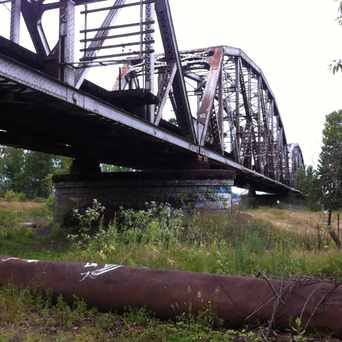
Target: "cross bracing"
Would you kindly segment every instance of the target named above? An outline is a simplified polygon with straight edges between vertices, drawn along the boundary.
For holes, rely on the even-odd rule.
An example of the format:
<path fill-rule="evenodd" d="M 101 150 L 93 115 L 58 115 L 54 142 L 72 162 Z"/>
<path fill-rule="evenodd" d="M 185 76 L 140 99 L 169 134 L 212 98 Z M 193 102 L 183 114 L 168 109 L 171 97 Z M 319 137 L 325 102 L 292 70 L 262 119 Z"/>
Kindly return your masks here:
<path fill-rule="evenodd" d="M 0 37 L 0 100 L 2 108 L 0 119 L 0 143 L 18 146 L 100 162 L 118 163 L 139 169 L 188 168 L 227 168 L 236 172 L 237 185 L 251 186 L 260 190 L 287 191 L 295 187 L 296 171 L 304 165 L 299 145 L 288 145 L 284 126 L 275 98 L 262 71 L 244 52 L 236 48 L 220 46 L 188 51 L 179 51 L 168 0 L 142 1 L 125 0 L 103 1 L 66 0 L 53 2 L 33 2 L 25 0 L 11 0 L 11 40 Z M 51 45 L 45 34 L 41 19 L 45 11 L 57 10 L 59 17 L 59 41 Z M 90 68 L 105 69 L 113 65 L 113 90 L 109 91 L 85 79 Z M 20 15 L 22 16 L 36 51 L 32 53 L 20 46 Z M 80 14 L 84 23 L 77 41 L 75 18 Z M 103 13 L 102 24 L 91 22 L 91 16 Z M 159 38 L 164 52 L 156 54 L 155 46 Z M 132 17 L 122 14 L 132 9 Z M 75 12 L 78 5 L 83 10 Z"/>

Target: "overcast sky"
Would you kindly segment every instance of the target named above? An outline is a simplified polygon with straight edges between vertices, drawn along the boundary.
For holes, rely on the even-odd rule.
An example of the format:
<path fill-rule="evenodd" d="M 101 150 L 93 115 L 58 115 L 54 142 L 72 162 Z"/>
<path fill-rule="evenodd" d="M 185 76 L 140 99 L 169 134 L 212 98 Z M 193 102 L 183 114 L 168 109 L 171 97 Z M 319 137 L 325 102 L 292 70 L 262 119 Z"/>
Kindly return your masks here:
<path fill-rule="evenodd" d="M 332 0 L 187 0 L 170 0 L 180 50 L 218 45 L 227 45 L 241 48 L 261 67 L 276 97 L 285 127 L 288 142 L 298 142 L 302 148 L 306 164 L 316 164 L 319 155 L 325 115 L 334 110 L 342 109 L 342 74 L 332 75 L 329 69 L 329 65 L 333 59 L 342 58 L 342 29 L 336 21 L 338 3 Z M 0 5 L 0 34 L 4 34 L 8 26 L 5 16 L 6 10 Z M 57 20 L 53 26 L 57 27 Z"/>

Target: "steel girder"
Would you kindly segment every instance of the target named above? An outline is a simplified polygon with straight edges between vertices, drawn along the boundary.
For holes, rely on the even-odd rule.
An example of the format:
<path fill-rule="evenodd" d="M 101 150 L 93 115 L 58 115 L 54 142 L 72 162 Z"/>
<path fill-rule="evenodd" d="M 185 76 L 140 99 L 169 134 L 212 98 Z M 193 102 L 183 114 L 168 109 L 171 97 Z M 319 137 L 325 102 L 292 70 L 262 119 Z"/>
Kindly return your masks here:
<path fill-rule="evenodd" d="M 262 72 L 252 60 L 242 50 L 224 46 L 186 51 L 180 53 L 185 78 L 187 82 L 187 91 L 189 98 L 195 96 L 197 107 L 196 129 L 198 144 L 215 150 L 248 168 L 283 183 L 294 185 L 294 173 L 297 169 L 292 166 L 300 167 L 304 165 L 303 160 L 289 158 L 289 151 L 285 131 L 275 98 Z M 157 57 L 157 70 L 163 74 L 164 63 L 164 55 Z M 296 151 L 301 150 L 296 144 Z"/>
<path fill-rule="evenodd" d="M 140 1 L 140 6 L 146 6 L 145 19 L 141 14 L 140 29 L 145 25 L 147 30 L 144 43 L 147 48 L 144 58 L 139 61 L 126 59 L 114 62 L 124 64 L 120 71 L 114 90 L 121 91 L 143 88 L 156 95 L 159 102 L 155 105 L 148 105 L 148 115 L 144 117 L 155 127 L 167 118 L 167 110 L 173 109 L 179 133 L 199 151 L 211 151 L 242 166 L 277 182 L 294 186 L 296 170 L 303 165 L 303 159 L 298 144 L 293 153 L 289 150 L 283 125 L 275 98 L 260 68 L 240 49 L 223 46 L 179 52 L 168 0 Z M 12 0 L 11 38 L 15 42 L 19 41 L 19 27 L 18 14 L 22 13 L 38 55 L 42 60 L 57 59 L 58 79 L 71 87 L 67 94 L 73 92 L 72 102 L 77 104 L 79 95 L 77 91 L 81 86 L 89 63 L 95 59 L 98 51 L 109 46 L 103 46 L 119 12 L 125 6 L 139 5 L 123 0 L 115 0 L 114 4 L 107 8 L 108 13 L 104 21 L 92 38 L 87 38 L 87 32 L 96 30 L 85 27 L 84 54 L 82 64 L 74 60 L 74 5 L 89 4 L 97 1 L 64 0 L 53 3 L 33 2 L 26 0 Z M 54 49 L 50 49 L 41 24 L 43 11 L 60 8 L 60 40 Z M 155 55 L 153 49 L 153 10 L 154 6 L 164 48 L 164 55 Z M 125 38 L 131 33 L 121 35 Z M 48 83 L 46 78 L 41 84 Z M 176 141 L 172 138 L 168 141 Z"/>
<path fill-rule="evenodd" d="M 166 69 L 169 73 L 165 79 L 164 90 L 159 90 L 158 95 L 163 97 L 172 94 L 172 101 L 175 111 L 179 127 L 182 131 L 192 142 L 196 142 L 197 137 L 187 94 L 171 12 L 168 0 L 147 0 L 135 2 L 131 2 L 124 0 L 116 0 L 109 6 L 100 8 L 86 9 L 80 13 L 85 16 L 85 24 L 88 14 L 103 11 L 108 12 L 102 24 L 97 29 L 85 27 L 81 32 L 85 35 L 81 41 L 84 45 L 84 55 L 78 62 L 75 58 L 74 49 L 75 28 L 74 23 L 75 12 L 74 7 L 78 5 L 87 5 L 99 2 L 104 0 L 63 0 L 45 4 L 44 1 L 12 0 L 11 37 L 13 42 L 19 43 L 20 13 L 22 14 L 38 56 L 49 62 L 49 74 L 58 75 L 59 80 L 77 88 L 81 87 L 87 70 L 95 60 L 98 65 L 123 63 L 127 58 L 136 53 L 117 53 L 98 57 L 99 50 L 109 48 L 103 44 L 109 39 L 136 36 L 140 33 L 140 62 L 132 57 L 127 63 L 140 64 L 143 68 L 143 88 L 154 94 L 155 55 L 154 50 L 154 14 L 156 14 L 165 53 Z M 59 9 L 60 29 L 59 40 L 56 46 L 51 49 L 46 38 L 42 24 L 42 16 L 44 12 L 53 9 Z M 140 22 L 123 25 L 113 26 L 113 22 L 117 19 L 119 11 L 127 7 L 140 7 Z M 161 112 L 164 107 L 165 101 L 158 106 L 149 105 L 147 118 L 150 122 L 159 123 L 161 118 Z M 140 32 L 127 32 L 117 35 L 109 35 L 110 30 L 120 28 L 130 28 L 136 25 L 140 27 Z M 114 48 L 137 45 L 136 42 L 122 42 L 110 46 Z M 95 32 L 94 36 L 90 35 Z"/>
<path fill-rule="evenodd" d="M 186 152 L 191 156 L 198 155 L 208 159 L 212 164 L 219 168 L 233 170 L 249 183 L 258 185 L 258 189 L 271 192 L 297 192 L 294 188 L 247 168 L 231 159 L 209 148 L 190 143 L 186 138 L 174 134 L 123 111 L 67 85 L 48 77 L 37 71 L 14 61 L 0 53 L 0 93 L 3 88 L 12 93 L 27 93 L 33 104 L 27 103 L 26 107 L 33 105 L 36 97 L 41 98 L 47 97 L 54 106 L 66 106 L 66 114 L 73 112 L 82 117 L 98 121 L 109 120 L 118 128 L 144 136 L 152 141 L 172 146 L 179 153 Z M 19 134 L 12 135 L 3 128 L 0 121 L 0 143 L 63 155 L 76 156 L 77 151 L 66 143 L 57 145 L 57 150 L 50 144 L 54 142 L 47 140 L 45 144 L 35 144 L 40 141 L 34 136 L 30 136 L 31 132 L 28 125 L 25 131 L 27 139 Z M 104 162 L 110 161 L 113 156 L 107 154 L 99 161 Z M 136 157 L 133 150 L 126 156 L 134 161 Z M 85 144 L 89 137 L 84 135 L 85 141 L 77 141 L 78 145 Z M 16 123 L 15 121 L 11 121 L 13 127 Z"/>

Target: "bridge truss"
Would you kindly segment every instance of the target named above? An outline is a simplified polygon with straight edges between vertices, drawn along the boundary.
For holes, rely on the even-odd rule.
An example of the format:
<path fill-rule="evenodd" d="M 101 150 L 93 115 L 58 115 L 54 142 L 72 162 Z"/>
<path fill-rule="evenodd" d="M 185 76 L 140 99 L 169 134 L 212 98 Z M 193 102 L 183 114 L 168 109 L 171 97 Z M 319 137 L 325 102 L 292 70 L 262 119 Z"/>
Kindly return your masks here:
<path fill-rule="evenodd" d="M 101 162 L 115 163 L 141 169 L 172 168 L 228 168 L 237 173 L 237 185 L 248 186 L 267 191 L 294 191 L 297 170 L 305 165 L 298 144 L 288 145 L 284 127 L 275 98 L 261 69 L 240 49 L 222 46 L 179 52 L 168 0 L 96 0 L 65 0 L 53 2 L 41 1 L 11 0 L 10 41 L 0 37 L 0 99 L 3 112 L 0 118 L 0 143 Z M 111 70 L 115 83 L 111 92 L 85 79 L 89 68 L 109 68 L 114 66 Z M 52 47 L 44 32 L 42 17 L 46 11 L 56 11 L 59 19 L 59 40 Z M 21 14 L 36 52 L 32 53 L 20 46 Z M 161 54 L 155 53 L 158 33 L 164 50 Z M 78 31 L 75 22 L 77 15 L 81 17 L 82 29 Z M 91 17 L 101 15 L 102 24 Z M 76 10 L 81 5 L 83 10 Z"/>

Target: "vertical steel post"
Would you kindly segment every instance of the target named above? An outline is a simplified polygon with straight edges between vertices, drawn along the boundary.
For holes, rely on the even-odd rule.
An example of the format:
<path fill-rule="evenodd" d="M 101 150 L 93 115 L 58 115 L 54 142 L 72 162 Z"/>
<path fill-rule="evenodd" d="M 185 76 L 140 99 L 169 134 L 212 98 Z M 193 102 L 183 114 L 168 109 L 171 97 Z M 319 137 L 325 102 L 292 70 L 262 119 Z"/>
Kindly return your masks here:
<path fill-rule="evenodd" d="M 248 89 L 247 87 L 248 91 L 247 95 L 248 97 L 248 105 L 251 112 L 252 106 L 252 75 L 251 68 L 248 68 Z"/>
<path fill-rule="evenodd" d="M 20 37 L 20 25 L 21 5 L 21 0 L 11 0 L 11 13 L 10 34 L 10 40 L 15 43 L 19 45 Z"/>
<path fill-rule="evenodd" d="M 116 0 L 113 5 L 113 9 L 109 11 L 101 25 L 101 29 L 98 30 L 93 38 L 98 40 L 91 41 L 87 46 L 87 42 L 85 42 L 85 47 L 89 50 L 85 52 L 84 57 L 92 57 L 96 56 L 98 49 L 94 49 L 102 46 L 104 42 L 110 31 L 107 27 L 113 25 L 113 24 L 117 18 L 122 6 L 126 3 L 126 0 Z M 81 86 L 85 78 L 89 68 L 84 68 L 80 69 L 77 69 L 75 79 L 75 87 L 78 88 Z M 87 9 L 85 15 L 89 14 Z M 88 22 L 87 22 L 85 28 L 86 30 Z"/>
<path fill-rule="evenodd" d="M 154 94 L 154 82 L 155 64 L 154 39 L 154 33 L 148 33 L 145 36 L 146 45 L 145 68 L 145 89 Z M 147 3 L 145 9 L 145 19 L 146 23 L 145 31 L 152 31 L 154 26 L 152 22 L 154 21 L 155 12 L 154 3 Z M 149 105 L 147 112 L 149 121 L 152 122 L 154 121 L 154 115 L 155 105 Z"/>
<path fill-rule="evenodd" d="M 224 66 L 223 68 L 224 58 L 221 65 L 221 67 L 220 74 L 218 84 L 219 84 L 218 89 L 219 100 L 218 117 L 218 122 L 219 132 L 221 144 L 222 153 L 224 154 L 225 149 L 224 142 L 224 122 L 223 124 L 224 116 L 224 106 L 223 102 L 224 92 L 224 87 L 223 78 Z"/>
<path fill-rule="evenodd" d="M 259 172 L 264 173 L 264 153 L 262 141 L 262 122 L 263 118 L 262 111 L 262 105 L 261 101 L 262 91 L 262 79 L 260 75 L 257 80 L 257 85 L 258 91 L 257 89 L 258 102 L 257 125 L 258 125 L 257 129 L 258 133 L 258 150 L 259 154 L 260 168 Z"/>
<path fill-rule="evenodd" d="M 72 86 L 76 85 L 75 84 L 75 71 L 71 64 L 74 62 L 75 31 L 75 3 L 71 0 L 61 0 L 60 5 L 59 32 L 60 39 L 59 40 L 59 59 L 60 69 L 59 76 L 60 80 Z"/>
<path fill-rule="evenodd" d="M 248 110 L 250 118 L 250 125 L 249 140 L 250 144 L 249 148 L 250 158 L 250 167 L 252 167 L 252 160 L 254 160 L 254 168 L 256 168 L 258 163 L 257 162 L 257 157 L 255 154 L 255 146 L 254 125 L 254 116 L 252 104 L 252 72 L 250 67 L 248 67 L 247 70 L 248 81 L 247 88 L 247 100 Z"/>
<path fill-rule="evenodd" d="M 275 141 L 274 136 L 275 138 L 274 129 L 274 101 L 273 96 L 271 100 L 270 111 L 270 121 L 271 141 L 271 150 L 272 168 L 272 178 L 275 178 L 275 160 L 274 145 Z"/>
<path fill-rule="evenodd" d="M 235 58 L 235 106 L 236 104 L 235 110 L 236 130 L 236 139 L 237 155 L 238 159 L 237 162 L 240 162 L 240 145 L 241 141 L 240 120 L 240 76 L 239 57 Z"/>

